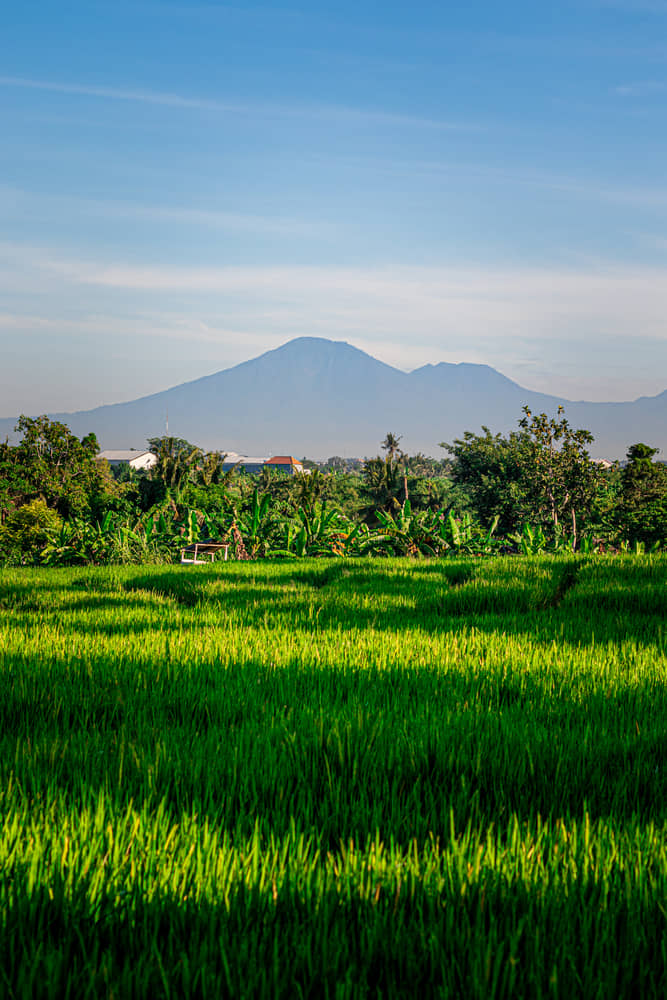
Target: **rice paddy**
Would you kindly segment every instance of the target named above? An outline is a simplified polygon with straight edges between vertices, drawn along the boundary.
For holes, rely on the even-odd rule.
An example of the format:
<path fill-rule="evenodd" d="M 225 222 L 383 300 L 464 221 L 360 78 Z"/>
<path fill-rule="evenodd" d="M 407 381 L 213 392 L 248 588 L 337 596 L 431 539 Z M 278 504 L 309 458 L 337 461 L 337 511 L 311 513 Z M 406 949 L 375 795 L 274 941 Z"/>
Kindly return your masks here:
<path fill-rule="evenodd" d="M 297 563 L 232 563 L 202 567 L 118 567 L 0 571 L 0 997 L 349 997 L 594 998 L 667 996 L 667 557 L 631 556 L 436 560 L 307 560 Z"/>

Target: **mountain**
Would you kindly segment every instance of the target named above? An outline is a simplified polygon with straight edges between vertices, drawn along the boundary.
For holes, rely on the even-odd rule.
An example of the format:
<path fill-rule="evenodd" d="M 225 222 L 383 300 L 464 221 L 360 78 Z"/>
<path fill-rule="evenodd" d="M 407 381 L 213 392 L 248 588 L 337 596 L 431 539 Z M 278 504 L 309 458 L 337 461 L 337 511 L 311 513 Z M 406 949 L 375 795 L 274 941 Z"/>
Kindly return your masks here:
<path fill-rule="evenodd" d="M 402 435 L 401 445 L 410 453 L 444 455 L 438 444 L 487 425 L 494 433 L 515 429 L 524 404 L 538 412 L 555 413 L 560 403 L 571 425 L 591 430 L 596 440 L 590 451 L 596 457 L 623 458 L 629 446 L 641 440 L 655 447 L 667 448 L 667 392 L 622 403 L 575 402 L 525 389 L 487 365 L 431 363 L 406 374 L 345 343 L 315 338 L 299 338 L 242 364 L 137 400 L 73 413 L 49 414 L 67 424 L 78 437 L 94 431 L 102 448 L 144 448 L 147 438 L 164 435 L 167 412 L 170 433 L 204 447 L 254 455 L 287 454 L 323 458 L 333 455 L 356 456 L 376 454 L 388 431 Z M 0 436 L 11 435 L 17 418 L 0 420 Z"/>

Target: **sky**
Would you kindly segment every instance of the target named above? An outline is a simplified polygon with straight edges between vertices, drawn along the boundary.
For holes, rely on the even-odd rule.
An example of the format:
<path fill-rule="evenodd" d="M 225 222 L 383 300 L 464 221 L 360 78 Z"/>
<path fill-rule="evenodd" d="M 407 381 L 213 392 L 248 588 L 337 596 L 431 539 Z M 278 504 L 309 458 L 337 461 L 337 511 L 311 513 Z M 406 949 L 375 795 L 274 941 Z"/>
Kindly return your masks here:
<path fill-rule="evenodd" d="M 625 400 L 667 389 L 667 0 L 562 0 L 557 3 L 358 0 L 257 3 L 24 0 L 3 10 L 0 58 L 0 416 L 85 409 L 135 398 L 229 367 L 302 335 L 343 340 L 404 371 L 439 361 L 488 363 L 526 387 L 575 399 Z"/>

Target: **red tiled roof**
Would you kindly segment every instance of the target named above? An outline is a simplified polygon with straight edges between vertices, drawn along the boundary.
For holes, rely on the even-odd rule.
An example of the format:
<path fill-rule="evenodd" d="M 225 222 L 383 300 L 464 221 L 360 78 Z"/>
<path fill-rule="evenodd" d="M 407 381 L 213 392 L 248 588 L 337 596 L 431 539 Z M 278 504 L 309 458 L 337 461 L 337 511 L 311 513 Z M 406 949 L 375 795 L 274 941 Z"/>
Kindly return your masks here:
<path fill-rule="evenodd" d="M 293 465 L 300 464 L 291 456 L 276 456 L 269 459 L 265 464 L 270 464 Z"/>

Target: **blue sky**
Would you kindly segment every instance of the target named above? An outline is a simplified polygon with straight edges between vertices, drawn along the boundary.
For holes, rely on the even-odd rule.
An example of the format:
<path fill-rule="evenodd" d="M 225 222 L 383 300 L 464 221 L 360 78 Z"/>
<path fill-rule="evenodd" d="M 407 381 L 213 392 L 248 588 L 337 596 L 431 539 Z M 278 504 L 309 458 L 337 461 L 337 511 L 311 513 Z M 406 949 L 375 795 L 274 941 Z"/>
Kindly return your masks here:
<path fill-rule="evenodd" d="M 133 398 L 232 365 L 303 334 L 345 340 L 406 371 L 431 360 L 487 362 L 526 386 L 575 398 L 626 399 L 667 389 L 667 0 L 564 0 L 560 3 L 320 2 L 275 4 L 24 2 L 4 12 L 0 63 L 0 416 L 84 408 Z"/>

